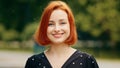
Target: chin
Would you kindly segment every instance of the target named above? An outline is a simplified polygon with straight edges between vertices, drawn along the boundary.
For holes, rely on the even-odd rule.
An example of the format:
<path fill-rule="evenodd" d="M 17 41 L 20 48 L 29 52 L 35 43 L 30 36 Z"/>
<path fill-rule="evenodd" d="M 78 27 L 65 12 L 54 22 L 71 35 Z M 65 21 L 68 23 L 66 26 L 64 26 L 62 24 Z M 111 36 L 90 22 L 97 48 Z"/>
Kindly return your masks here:
<path fill-rule="evenodd" d="M 64 43 L 64 41 L 53 41 L 53 44 L 60 44 Z"/>

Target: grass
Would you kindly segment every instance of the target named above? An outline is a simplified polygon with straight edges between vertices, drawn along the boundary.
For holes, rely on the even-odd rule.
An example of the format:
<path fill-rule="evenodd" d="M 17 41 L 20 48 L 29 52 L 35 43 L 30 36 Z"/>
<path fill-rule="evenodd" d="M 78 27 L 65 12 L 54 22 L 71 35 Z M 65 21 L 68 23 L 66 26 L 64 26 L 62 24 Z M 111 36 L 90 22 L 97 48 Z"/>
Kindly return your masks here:
<path fill-rule="evenodd" d="M 120 59 L 120 50 L 113 49 L 107 48 L 97 48 L 83 47 L 73 47 L 81 51 L 86 52 L 92 55 L 97 58 L 102 59 Z M 33 46 L 31 47 L 32 46 L 28 47 L 24 47 L 12 46 L 7 46 L 3 45 L 5 46 L 0 46 L 0 50 L 14 51 L 25 52 L 33 52 Z"/>
<path fill-rule="evenodd" d="M 118 50 L 107 49 L 101 48 L 102 49 L 89 48 L 78 48 L 76 49 L 80 50 L 84 52 L 86 52 L 92 55 L 97 58 L 102 59 L 115 59 L 113 60 L 117 59 L 120 59 L 120 51 Z"/>
<path fill-rule="evenodd" d="M 25 52 L 33 52 L 33 48 L 27 48 L 29 47 L 24 48 L 20 48 L 8 47 L 0 47 L 0 50 L 12 51 Z"/>

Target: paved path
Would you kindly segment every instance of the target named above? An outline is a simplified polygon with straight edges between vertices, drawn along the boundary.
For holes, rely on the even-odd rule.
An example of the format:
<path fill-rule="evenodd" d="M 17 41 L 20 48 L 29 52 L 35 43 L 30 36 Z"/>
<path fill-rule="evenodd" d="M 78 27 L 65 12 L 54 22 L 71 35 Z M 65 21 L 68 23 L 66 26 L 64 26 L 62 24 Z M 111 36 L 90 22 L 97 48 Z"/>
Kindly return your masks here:
<path fill-rule="evenodd" d="M 9 51 L 0 51 L 0 68 L 24 68 L 27 58 L 33 54 L 31 53 L 17 52 Z"/>
<path fill-rule="evenodd" d="M 102 68 L 120 68 L 120 60 L 98 60 L 99 67 Z"/>
<path fill-rule="evenodd" d="M 31 56 L 33 54 L 31 53 L 18 52 L 8 51 L 0 51 L 0 68 L 24 68 L 27 58 Z M 97 60 L 100 68 L 120 68 L 120 61 L 104 60 Z"/>

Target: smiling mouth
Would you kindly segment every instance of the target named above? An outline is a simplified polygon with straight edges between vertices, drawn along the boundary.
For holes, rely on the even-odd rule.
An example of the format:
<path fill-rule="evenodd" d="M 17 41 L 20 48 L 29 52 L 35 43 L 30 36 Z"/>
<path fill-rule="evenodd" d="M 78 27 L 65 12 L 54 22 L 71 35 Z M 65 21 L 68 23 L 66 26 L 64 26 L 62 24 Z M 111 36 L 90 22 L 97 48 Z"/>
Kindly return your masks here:
<path fill-rule="evenodd" d="M 54 34 L 52 35 L 56 38 L 61 38 L 64 33 L 60 33 L 58 34 Z"/>

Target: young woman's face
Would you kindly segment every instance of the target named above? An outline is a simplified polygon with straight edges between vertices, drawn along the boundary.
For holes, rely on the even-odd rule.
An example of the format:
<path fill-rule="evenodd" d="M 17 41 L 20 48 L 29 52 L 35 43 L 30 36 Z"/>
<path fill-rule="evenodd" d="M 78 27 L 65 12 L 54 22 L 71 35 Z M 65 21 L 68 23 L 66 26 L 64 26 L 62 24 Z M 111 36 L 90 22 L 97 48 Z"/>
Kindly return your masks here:
<path fill-rule="evenodd" d="M 64 43 L 65 40 L 69 37 L 70 33 L 70 27 L 67 14 L 65 11 L 58 9 L 56 10 L 54 10 L 51 15 L 49 21 L 47 31 L 47 35 L 50 40 L 53 44 L 57 44 Z"/>

